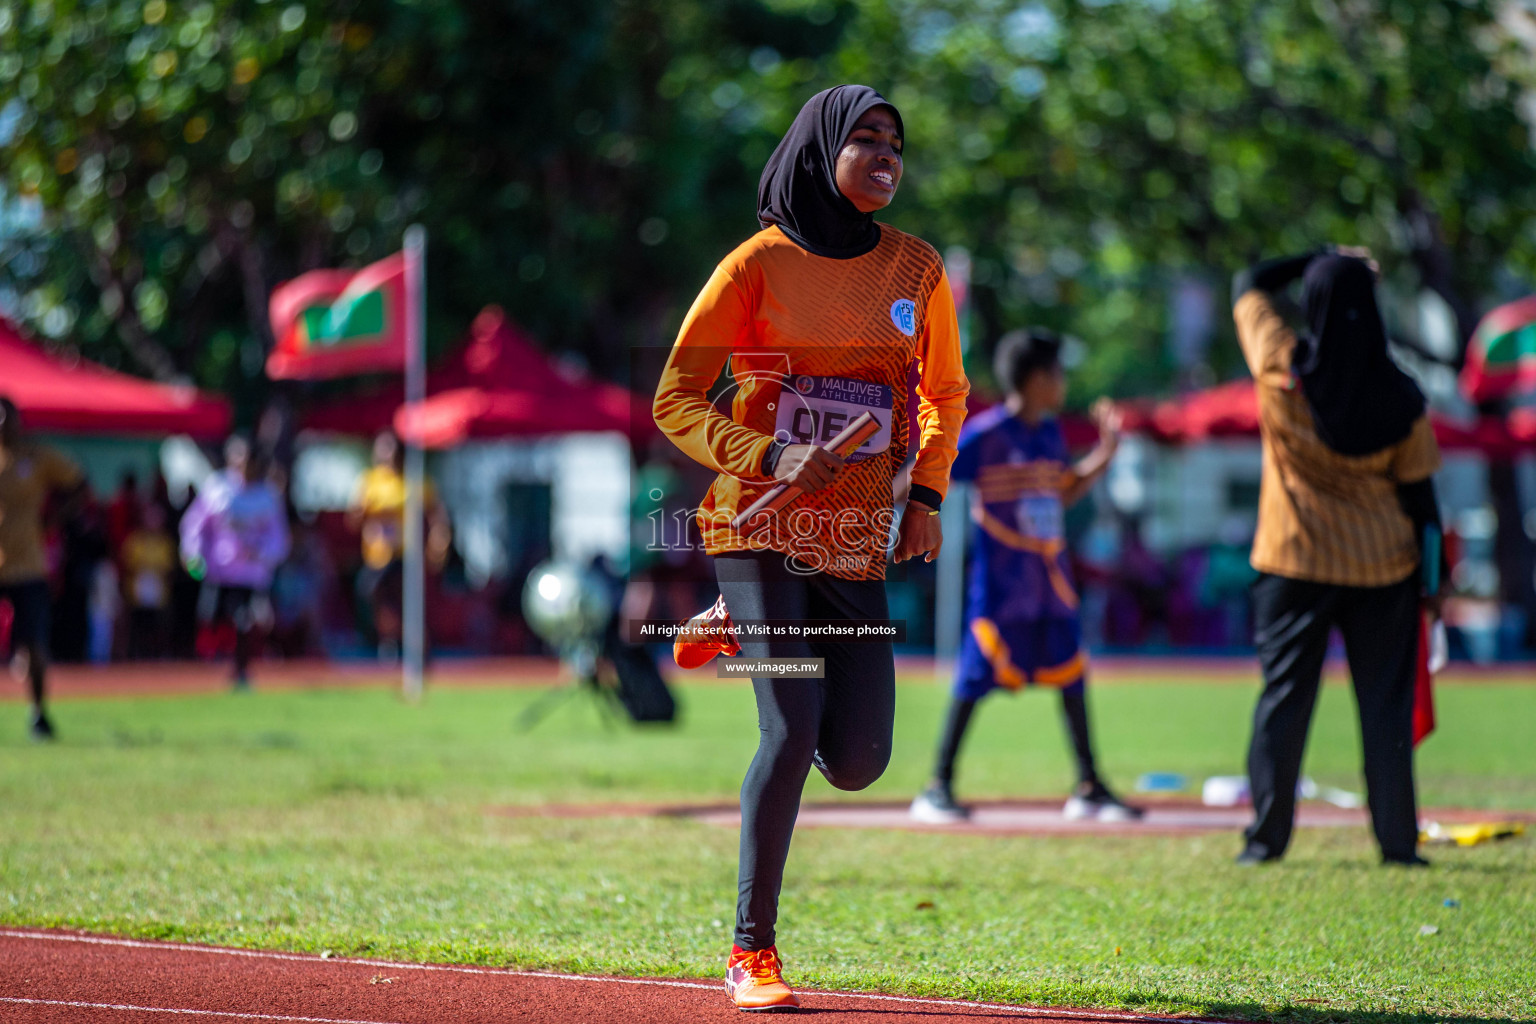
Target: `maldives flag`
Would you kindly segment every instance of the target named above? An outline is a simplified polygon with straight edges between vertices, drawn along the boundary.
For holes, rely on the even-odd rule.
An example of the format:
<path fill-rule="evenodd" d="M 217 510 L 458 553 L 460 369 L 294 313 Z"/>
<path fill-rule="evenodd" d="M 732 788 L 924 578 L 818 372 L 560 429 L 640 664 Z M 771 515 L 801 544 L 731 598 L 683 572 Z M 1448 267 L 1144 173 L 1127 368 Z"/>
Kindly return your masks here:
<path fill-rule="evenodd" d="M 1475 403 L 1505 398 L 1514 393 L 1536 387 L 1536 296 L 1529 297 L 1496 307 L 1481 320 L 1470 343 L 1460 381 L 1462 392 Z"/>
<path fill-rule="evenodd" d="M 400 371 L 404 365 L 409 308 L 405 255 L 399 252 L 360 270 L 315 270 L 279 285 L 269 299 L 269 314 L 276 342 L 266 366 L 268 376 L 274 379 L 317 379 L 380 371 Z"/>

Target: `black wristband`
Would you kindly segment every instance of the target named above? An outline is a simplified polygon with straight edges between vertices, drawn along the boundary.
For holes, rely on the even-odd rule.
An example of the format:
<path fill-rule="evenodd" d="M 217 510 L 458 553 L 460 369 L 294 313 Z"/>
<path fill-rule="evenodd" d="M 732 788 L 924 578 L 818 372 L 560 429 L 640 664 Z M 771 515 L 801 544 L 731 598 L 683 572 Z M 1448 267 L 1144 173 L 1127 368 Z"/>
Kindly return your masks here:
<path fill-rule="evenodd" d="M 941 506 L 943 498 L 936 490 L 922 485 L 912 484 L 909 489 L 908 500 L 916 501 L 938 511 Z"/>
<path fill-rule="evenodd" d="M 789 442 L 774 438 L 763 455 L 761 466 L 764 475 L 770 478 L 774 476 L 777 464 L 782 453 L 788 446 Z"/>

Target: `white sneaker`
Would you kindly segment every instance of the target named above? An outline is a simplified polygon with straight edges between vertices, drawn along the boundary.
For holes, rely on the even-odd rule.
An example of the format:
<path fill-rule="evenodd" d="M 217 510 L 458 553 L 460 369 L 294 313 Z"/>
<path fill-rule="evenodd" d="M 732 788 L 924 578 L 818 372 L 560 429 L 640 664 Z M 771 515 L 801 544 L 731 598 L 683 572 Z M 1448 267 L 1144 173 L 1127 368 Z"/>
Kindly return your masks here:
<path fill-rule="evenodd" d="M 1086 820 L 1096 818 L 1099 810 L 1098 805 L 1083 797 L 1073 795 L 1067 800 L 1063 807 L 1063 817 L 1069 820 Z"/>
<path fill-rule="evenodd" d="M 1063 806 L 1063 817 L 1069 820 L 1095 820 L 1112 823 L 1138 821 L 1144 816 L 1144 810 L 1124 804 L 1106 788 L 1099 784 L 1086 794 L 1074 793 Z"/>
<path fill-rule="evenodd" d="M 931 786 L 915 798 L 910 806 L 909 813 L 913 820 L 928 824 L 951 824 L 965 821 L 969 816 L 969 809 L 955 803 L 952 796 L 947 790 L 935 786 Z"/>

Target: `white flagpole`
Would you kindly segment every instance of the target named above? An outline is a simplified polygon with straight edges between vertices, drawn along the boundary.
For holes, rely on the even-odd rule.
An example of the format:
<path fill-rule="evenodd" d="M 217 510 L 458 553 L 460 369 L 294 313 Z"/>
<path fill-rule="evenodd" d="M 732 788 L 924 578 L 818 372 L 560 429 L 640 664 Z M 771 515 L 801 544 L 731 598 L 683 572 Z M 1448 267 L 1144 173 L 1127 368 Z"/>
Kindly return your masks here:
<path fill-rule="evenodd" d="M 403 561 L 402 658 L 404 697 L 413 701 L 420 699 L 423 685 L 426 639 L 425 621 L 424 482 L 424 451 L 414 440 L 404 438 L 406 497 Z M 404 239 L 408 303 L 405 321 L 405 400 L 409 406 L 418 406 L 425 398 L 425 349 L 426 293 L 425 264 L 427 231 L 417 223 L 406 228 Z"/>

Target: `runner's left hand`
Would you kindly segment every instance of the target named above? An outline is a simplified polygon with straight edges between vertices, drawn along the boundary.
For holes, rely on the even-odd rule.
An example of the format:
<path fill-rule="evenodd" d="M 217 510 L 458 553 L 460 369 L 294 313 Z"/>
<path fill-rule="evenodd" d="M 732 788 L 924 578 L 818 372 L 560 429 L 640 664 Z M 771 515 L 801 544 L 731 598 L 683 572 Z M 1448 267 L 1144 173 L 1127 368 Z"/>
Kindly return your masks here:
<path fill-rule="evenodd" d="M 898 540 L 893 556 L 893 561 L 898 563 L 922 554 L 925 561 L 931 562 L 938 556 L 943 540 L 939 516 L 929 514 L 932 510 L 924 504 L 909 499 L 898 529 Z"/>

